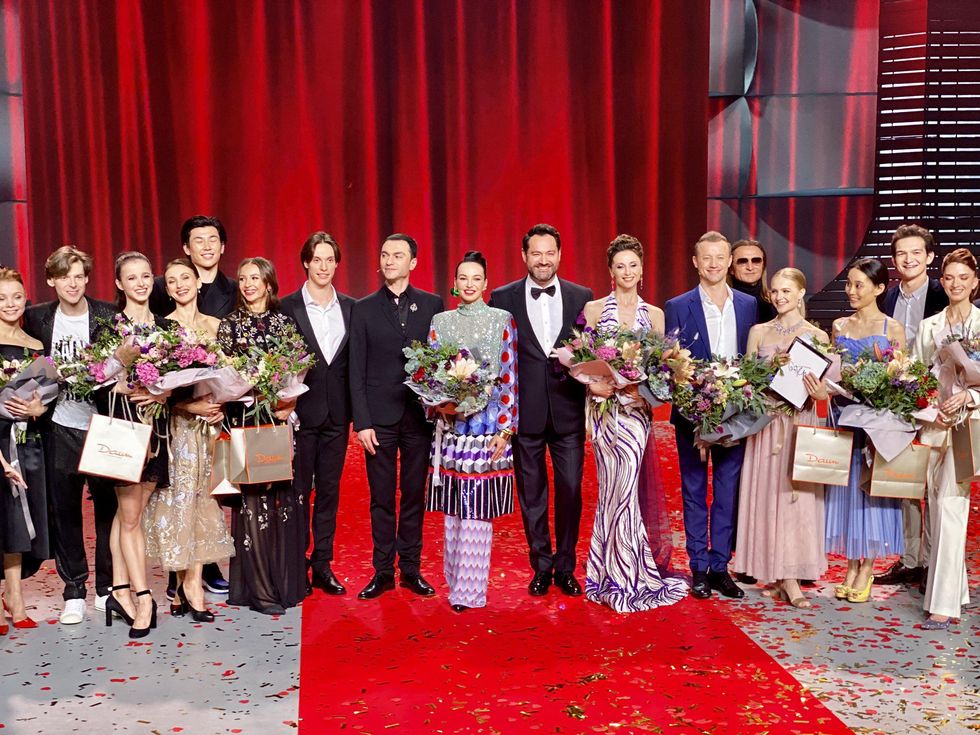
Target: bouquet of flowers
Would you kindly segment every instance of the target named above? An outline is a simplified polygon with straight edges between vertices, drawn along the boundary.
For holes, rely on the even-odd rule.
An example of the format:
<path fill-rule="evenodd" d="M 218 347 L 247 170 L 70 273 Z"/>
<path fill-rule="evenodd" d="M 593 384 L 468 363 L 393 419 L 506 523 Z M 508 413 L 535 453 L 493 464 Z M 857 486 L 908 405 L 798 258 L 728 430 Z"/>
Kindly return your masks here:
<path fill-rule="evenodd" d="M 914 440 L 916 428 L 915 419 L 932 422 L 938 417 L 939 382 L 925 364 L 893 346 L 883 349 L 876 345 L 873 350 L 865 351 L 852 363 L 842 365 L 841 385 L 860 403 L 846 406 L 841 410 L 839 421 L 841 425 L 864 429 L 875 448 L 889 462 Z"/>
<path fill-rule="evenodd" d="M 25 359 L 1 360 L 0 365 L 0 416 L 10 420 L 19 420 L 5 410 L 5 402 L 15 397 L 29 402 L 36 392 L 44 406 L 57 398 L 59 389 L 58 372 L 50 358 L 37 355 L 27 356 L 25 351 Z"/>
<path fill-rule="evenodd" d="M 970 388 L 980 387 L 980 336 L 967 334 L 959 337 L 952 333 L 946 339 L 935 355 L 933 371 L 939 382 L 941 398 L 947 398 Z M 967 411 L 963 411 L 963 416 L 959 417 L 958 424 L 965 416 Z"/>
<path fill-rule="evenodd" d="M 286 323 L 282 335 L 268 334 L 264 348 L 252 347 L 248 354 L 231 359 L 231 363 L 250 386 L 255 395 L 254 404 L 248 415 L 260 416 L 263 410 L 271 415 L 280 401 L 298 397 L 309 389 L 303 382 L 307 372 L 315 363 L 315 355 L 307 350 L 306 344 L 299 332 L 291 323 Z"/>
<path fill-rule="evenodd" d="M 407 376 L 404 384 L 420 397 L 424 405 L 433 407 L 446 406 L 454 407 L 456 413 L 466 416 L 479 412 L 487 406 L 490 397 L 499 380 L 499 375 L 491 370 L 488 361 L 478 362 L 467 349 L 453 344 L 439 344 L 427 345 L 415 340 L 410 347 L 404 348 L 403 352 L 407 359 L 405 369 Z"/>
<path fill-rule="evenodd" d="M 95 390 L 111 381 L 111 376 L 106 377 L 106 367 L 108 359 L 114 349 L 105 338 L 100 342 L 82 347 L 68 337 L 57 344 L 52 351 L 52 359 L 63 387 L 68 397 L 74 400 L 83 401 L 89 400 Z"/>
<path fill-rule="evenodd" d="M 680 413 L 694 425 L 698 443 L 704 445 L 716 443 L 732 444 L 763 429 L 772 419 L 764 392 L 779 368 L 778 360 L 746 356 L 739 359 L 715 358 L 708 363 L 698 362 L 689 381 L 676 384 L 672 401 Z"/>
<path fill-rule="evenodd" d="M 611 330 L 586 327 L 582 330 L 574 332 L 572 337 L 555 350 L 555 355 L 561 364 L 567 367 L 571 376 L 584 384 L 605 380 L 611 381 L 617 392 L 647 379 L 644 370 L 645 357 L 644 336 L 625 329 Z M 596 399 L 600 404 L 600 414 L 607 410 L 616 396 L 604 400 Z"/>
<path fill-rule="evenodd" d="M 688 382 L 693 376 L 697 362 L 692 358 L 689 350 L 681 348 L 677 334 L 665 335 L 650 331 L 644 338 L 644 345 L 646 356 L 643 371 L 647 378 L 640 384 L 639 392 L 653 408 L 671 401 L 676 385 Z"/>

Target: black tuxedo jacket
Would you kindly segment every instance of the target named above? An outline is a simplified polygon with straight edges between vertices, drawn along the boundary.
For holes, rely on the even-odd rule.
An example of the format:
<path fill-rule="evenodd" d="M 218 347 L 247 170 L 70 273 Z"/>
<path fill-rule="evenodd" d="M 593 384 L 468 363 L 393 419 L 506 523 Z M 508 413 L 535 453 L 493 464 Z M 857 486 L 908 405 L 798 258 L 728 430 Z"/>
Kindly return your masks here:
<path fill-rule="evenodd" d="M 234 310 L 237 296 L 237 284 L 219 271 L 213 283 L 206 286 L 198 296 L 198 310 L 203 314 L 221 319 L 228 315 Z M 164 276 L 159 276 L 155 279 L 149 302 L 150 310 L 157 316 L 166 316 L 174 311 L 176 304 L 167 292 Z"/>
<path fill-rule="evenodd" d="M 23 329 L 30 335 L 43 343 L 45 355 L 51 355 L 53 330 L 58 301 L 54 300 L 26 308 L 23 320 Z M 111 321 L 120 310 L 113 304 L 86 297 L 89 309 L 89 340 L 93 341 L 99 329 L 99 320 Z"/>
<path fill-rule="evenodd" d="M 536 338 L 528 316 L 525 285 L 527 280 L 523 278 L 492 291 L 489 305 L 511 312 L 517 325 L 518 377 L 518 424 L 520 433 L 537 434 L 544 433 L 550 413 L 553 428 L 561 434 L 584 430 L 585 386 L 567 375 L 566 370 L 547 354 Z M 562 298 L 562 326 L 556 345 L 571 337 L 578 316 L 593 297 L 590 289 L 559 278 Z"/>
<path fill-rule="evenodd" d="M 935 278 L 930 278 L 926 294 L 923 318 L 931 317 L 949 305 L 948 297 L 939 280 Z M 879 308 L 889 317 L 893 317 L 899 295 L 900 284 L 895 284 L 885 291 Z"/>
<path fill-rule="evenodd" d="M 341 309 L 345 333 L 332 361 L 328 364 L 323 354 L 307 312 L 301 289 L 281 299 L 280 311 L 294 319 L 307 343 L 316 356 L 316 363 L 309 371 L 304 381 L 310 390 L 298 398 L 296 410 L 302 428 L 318 428 L 328 425 L 343 426 L 351 422 L 351 412 L 348 374 L 349 370 L 349 339 L 351 327 L 351 315 L 354 299 L 337 291 L 336 295 Z"/>
<path fill-rule="evenodd" d="M 402 350 L 416 340 L 426 343 L 432 317 L 444 310 L 443 301 L 438 295 L 417 289 L 410 285 L 403 295 L 409 298 L 409 311 L 404 332 L 383 286 L 375 293 L 356 301 L 351 312 L 349 345 L 350 349 L 350 390 L 354 429 L 358 431 L 376 426 L 388 426 L 396 424 L 401 420 L 407 407 L 413 406 L 420 411 L 418 398 L 404 383 L 406 378 L 404 367 L 406 360 Z"/>

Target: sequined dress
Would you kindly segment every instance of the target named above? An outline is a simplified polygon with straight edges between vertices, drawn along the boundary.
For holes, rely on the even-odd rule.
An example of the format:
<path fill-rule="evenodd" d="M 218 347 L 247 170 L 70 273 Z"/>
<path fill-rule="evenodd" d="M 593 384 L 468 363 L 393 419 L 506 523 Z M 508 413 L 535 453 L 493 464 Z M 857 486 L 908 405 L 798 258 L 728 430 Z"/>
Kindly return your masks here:
<path fill-rule="evenodd" d="M 667 576 L 669 570 L 658 568 L 642 516 L 638 490 L 641 470 L 652 424 L 651 410 L 644 404 L 621 405 L 600 415 L 596 401 L 589 400 L 587 404 L 588 422 L 593 428 L 593 443 L 599 490 L 586 570 L 586 598 L 604 604 L 619 612 L 634 612 L 675 603 L 685 598 L 688 587 L 680 576 Z M 596 328 L 617 328 L 620 324 L 615 295 L 610 293 L 605 302 Z M 646 303 L 639 301 L 632 330 L 647 331 L 652 327 Z"/>

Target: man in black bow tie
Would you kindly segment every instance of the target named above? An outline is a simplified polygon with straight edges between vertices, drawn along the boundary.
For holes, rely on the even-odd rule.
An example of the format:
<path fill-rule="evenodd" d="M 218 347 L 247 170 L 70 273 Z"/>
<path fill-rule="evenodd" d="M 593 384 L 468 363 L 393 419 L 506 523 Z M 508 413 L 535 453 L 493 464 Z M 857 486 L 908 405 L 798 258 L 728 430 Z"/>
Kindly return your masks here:
<path fill-rule="evenodd" d="M 518 387 L 519 435 L 514 436 L 514 457 L 519 500 L 530 551 L 530 563 L 534 574 L 528 589 L 532 596 L 545 595 L 553 581 L 566 595 L 581 595 L 581 588 L 574 575 L 576 563 L 575 554 L 582 506 L 581 487 L 584 458 L 584 386 L 570 378 L 550 355 L 553 349 L 570 336 L 576 319 L 592 296 L 591 290 L 556 277 L 561 255 L 560 233 L 551 225 L 537 224 L 523 237 L 522 254 L 529 276 L 494 290 L 489 304 L 514 315 L 518 328 Z M 549 489 L 545 452 L 550 451 L 554 473 L 555 503 L 555 546 L 553 550 L 548 517 Z"/>

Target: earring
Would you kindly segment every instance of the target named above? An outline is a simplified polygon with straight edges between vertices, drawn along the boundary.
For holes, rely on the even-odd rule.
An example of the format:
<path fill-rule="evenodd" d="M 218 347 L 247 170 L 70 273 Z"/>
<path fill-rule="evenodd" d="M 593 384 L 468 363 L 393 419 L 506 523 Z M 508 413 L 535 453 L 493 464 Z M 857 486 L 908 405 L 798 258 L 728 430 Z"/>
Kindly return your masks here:
<path fill-rule="evenodd" d="M 457 287 L 453 286 L 451 289 L 450 294 L 454 297 L 459 297 L 460 293 Z"/>

